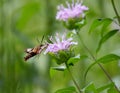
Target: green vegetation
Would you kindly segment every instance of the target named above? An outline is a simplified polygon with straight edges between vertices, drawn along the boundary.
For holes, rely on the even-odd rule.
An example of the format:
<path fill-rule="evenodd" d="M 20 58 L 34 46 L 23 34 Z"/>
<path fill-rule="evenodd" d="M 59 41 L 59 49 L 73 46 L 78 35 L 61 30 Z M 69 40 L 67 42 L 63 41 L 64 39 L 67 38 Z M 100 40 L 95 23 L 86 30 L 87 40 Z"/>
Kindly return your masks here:
<path fill-rule="evenodd" d="M 65 0 L 0 0 L 0 93 L 77 93 L 76 91 L 77 89 L 71 79 L 71 75 L 68 73 L 69 71 L 59 68 L 55 68 L 55 72 L 52 68 L 52 72 L 50 67 L 59 66 L 54 61 L 51 56 L 45 55 L 42 53 L 32 58 L 27 61 L 24 61 L 24 57 L 26 54 L 25 49 L 34 47 L 40 44 L 42 38 L 44 34 L 45 37 L 43 43 L 49 39 L 50 35 L 53 35 L 56 31 L 60 32 L 65 31 L 65 27 L 59 22 L 55 18 L 57 10 L 57 5 L 62 4 L 60 3 L 65 3 Z M 119 24 L 120 16 L 120 10 L 119 3 L 120 5 L 120 0 L 114 0 L 116 8 L 118 12 L 118 16 L 116 13 L 111 2 L 112 0 L 83 0 L 85 5 L 90 8 L 89 9 L 86 15 L 85 23 L 80 30 L 79 35 L 74 36 L 75 41 L 78 41 L 78 46 L 76 47 L 74 52 L 77 54 L 80 54 L 80 59 L 72 57 L 67 61 L 74 66 L 70 66 L 70 71 L 71 69 L 72 74 L 80 87 L 85 93 L 118 93 L 118 91 L 114 88 L 114 84 L 110 80 L 97 64 L 101 64 L 110 76 L 120 90 L 120 61 L 119 63 L 120 55 L 120 22 Z M 84 46 L 84 43 L 90 51 L 90 54 Z M 95 59 L 91 57 L 91 52 L 93 56 L 94 54 Z M 79 37 L 82 38 L 83 43 L 80 41 Z M 52 76 L 51 78 L 50 73 Z M 67 1 L 73 1 L 69 0 Z"/>

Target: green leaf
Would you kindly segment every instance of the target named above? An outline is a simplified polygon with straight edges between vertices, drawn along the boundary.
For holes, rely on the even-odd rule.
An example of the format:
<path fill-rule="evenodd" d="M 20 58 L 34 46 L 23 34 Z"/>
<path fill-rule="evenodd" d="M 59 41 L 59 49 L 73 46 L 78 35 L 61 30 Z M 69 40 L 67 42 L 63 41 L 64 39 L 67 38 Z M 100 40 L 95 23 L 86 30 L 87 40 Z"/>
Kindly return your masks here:
<path fill-rule="evenodd" d="M 120 56 L 114 54 L 110 54 L 105 56 L 104 56 L 96 61 L 96 63 L 104 63 L 105 64 L 110 62 L 115 61 L 120 59 Z"/>
<path fill-rule="evenodd" d="M 55 74 L 56 73 L 58 72 L 52 68 L 50 68 L 50 77 L 52 78 Z"/>
<path fill-rule="evenodd" d="M 120 56 L 114 54 L 111 54 L 104 56 L 97 60 L 95 61 L 97 62 L 92 63 L 87 69 L 84 76 L 84 77 L 86 81 L 86 77 L 88 72 L 95 64 L 102 63 L 106 64 L 107 63 L 118 60 L 120 59 Z"/>
<path fill-rule="evenodd" d="M 76 55 L 78 56 L 72 57 L 67 61 L 67 64 L 74 64 L 80 60 L 80 55 Z"/>
<path fill-rule="evenodd" d="M 70 18 L 68 21 L 64 22 L 63 21 L 63 25 L 68 29 L 71 30 L 75 29 L 79 29 L 83 27 L 86 23 L 86 19 L 81 18 L 83 19 L 79 18 L 74 19 L 76 18 L 72 19 L 74 18 Z"/>
<path fill-rule="evenodd" d="M 83 88 L 84 93 L 99 93 L 96 89 L 93 83 L 88 84 L 84 89 Z"/>
<path fill-rule="evenodd" d="M 102 24 L 102 21 L 98 19 L 97 19 L 95 20 L 94 20 L 90 28 L 89 33 L 91 33 L 93 31 L 95 31 L 93 30 Z"/>
<path fill-rule="evenodd" d="M 51 67 L 52 69 L 60 71 L 63 71 L 67 68 L 64 66 L 60 66 L 58 67 Z"/>
<path fill-rule="evenodd" d="M 98 19 L 94 20 L 90 28 L 89 33 L 90 33 L 96 29 L 98 27 L 102 25 L 101 35 L 103 35 L 104 32 L 103 32 L 106 27 L 107 29 L 107 25 L 108 26 L 111 24 L 113 20 L 110 18 L 106 18 L 102 19 Z"/>
<path fill-rule="evenodd" d="M 114 87 L 114 84 L 112 83 L 105 85 L 98 88 L 97 90 L 99 93 L 103 91 L 112 87 Z"/>
<path fill-rule="evenodd" d="M 118 91 L 113 87 L 112 87 L 106 92 L 109 93 L 118 93 Z"/>
<path fill-rule="evenodd" d="M 75 24 L 75 29 L 81 29 L 86 23 L 86 19 L 81 20 L 83 21 L 77 22 Z"/>
<path fill-rule="evenodd" d="M 113 30 L 109 32 L 104 36 L 102 37 L 98 45 L 98 47 L 96 51 L 97 53 L 99 51 L 103 43 L 105 42 L 111 37 L 116 34 L 116 33 L 120 30 L 117 29 Z"/>
<path fill-rule="evenodd" d="M 53 77 L 57 72 L 58 71 L 65 71 L 66 69 L 66 67 L 64 66 L 59 66 L 57 67 L 51 67 L 50 70 L 50 76 Z"/>
<path fill-rule="evenodd" d="M 55 92 L 56 93 L 76 93 L 76 91 L 75 87 L 72 87 L 71 85 L 71 87 L 60 89 Z"/>
<path fill-rule="evenodd" d="M 114 21 L 110 18 L 106 18 L 105 20 L 104 18 L 103 25 L 101 31 L 101 36 L 103 36 L 103 35 L 106 30 L 106 28 Z"/>

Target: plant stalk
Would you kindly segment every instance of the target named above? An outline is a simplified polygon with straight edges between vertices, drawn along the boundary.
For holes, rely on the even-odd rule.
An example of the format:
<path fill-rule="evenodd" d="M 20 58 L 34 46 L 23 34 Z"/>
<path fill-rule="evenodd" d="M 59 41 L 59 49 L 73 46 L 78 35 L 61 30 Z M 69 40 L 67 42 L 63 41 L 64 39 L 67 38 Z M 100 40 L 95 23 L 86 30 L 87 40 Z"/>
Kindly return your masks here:
<path fill-rule="evenodd" d="M 70 69 L 69 68 L 68 64 L 65 62 L 65 64 L 70 75 L 75 85 L 79 92 L 79 93 L 83 93 L 82 92 L 79 86 L 75 80 Z"/>
<path fill-rule="evenodd" d="M 120 17 L 115 6 L 114 0 L 111 0 L 112 5 L 114 10 L 117 17 L 117 19 L 119 23 L 120 26 Z"/>

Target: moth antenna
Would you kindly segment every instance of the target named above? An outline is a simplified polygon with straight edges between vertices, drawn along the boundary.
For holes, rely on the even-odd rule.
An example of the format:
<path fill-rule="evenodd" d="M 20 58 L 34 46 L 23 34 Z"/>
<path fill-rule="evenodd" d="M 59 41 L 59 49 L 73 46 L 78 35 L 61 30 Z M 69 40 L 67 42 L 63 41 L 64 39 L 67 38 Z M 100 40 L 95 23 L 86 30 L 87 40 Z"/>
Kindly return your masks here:
<path fill-rule="evenodd" d="M 45 35 L 43 35 L 41 41 L 41 45 L 43 41 Z"/>
<path fill-rule="evenodd" d="M 39 38 L 37 37 L 36 39 L 38 43 L 40 42 Z"/>

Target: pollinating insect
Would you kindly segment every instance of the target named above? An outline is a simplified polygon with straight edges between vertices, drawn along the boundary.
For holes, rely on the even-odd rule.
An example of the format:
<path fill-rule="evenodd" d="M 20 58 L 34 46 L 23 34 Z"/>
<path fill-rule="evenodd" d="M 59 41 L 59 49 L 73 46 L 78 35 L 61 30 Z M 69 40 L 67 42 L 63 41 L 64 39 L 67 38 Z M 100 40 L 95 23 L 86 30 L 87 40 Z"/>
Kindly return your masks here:
<path fill-rule="evenodd" d="M 47 48 L 48 44 L 42 44 L 42 42 L 44 38 L 44 37 L 43 35 L 41 42 L 41 44 L 33 48 L 29 48 L 24 51 L 28 54 L 24 57 L 25 62 L 26 61 L 31 58 L 39 54 L 46 48 Z"/>

